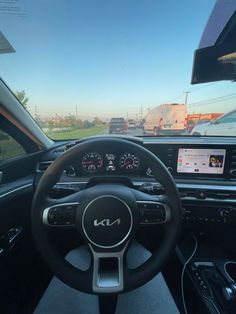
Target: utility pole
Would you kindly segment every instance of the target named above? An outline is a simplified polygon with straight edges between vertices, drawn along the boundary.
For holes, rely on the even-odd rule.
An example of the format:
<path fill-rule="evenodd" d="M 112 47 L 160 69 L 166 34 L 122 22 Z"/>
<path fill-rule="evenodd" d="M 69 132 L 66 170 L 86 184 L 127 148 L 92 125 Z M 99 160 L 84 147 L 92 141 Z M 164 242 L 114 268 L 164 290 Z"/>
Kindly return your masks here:
<path fill-rule="evenodd" d="M 75 107 L 76 119 L 77 121 L 78 119 L 78 106 L 76 105 Z"/>
<path fill-rule="evenodd" d="M 188 96 L 190 92 L 191 91 L 186 91 L 182 92 L 185 94 L 185 105 L 187 105 L 188 97 Z"/>
<path fill-rule="evenodd" d="M 143 109 L 141 104 L 141 113 L 140 111 L 141 117 L 141 122 L 143 118 Z"/>

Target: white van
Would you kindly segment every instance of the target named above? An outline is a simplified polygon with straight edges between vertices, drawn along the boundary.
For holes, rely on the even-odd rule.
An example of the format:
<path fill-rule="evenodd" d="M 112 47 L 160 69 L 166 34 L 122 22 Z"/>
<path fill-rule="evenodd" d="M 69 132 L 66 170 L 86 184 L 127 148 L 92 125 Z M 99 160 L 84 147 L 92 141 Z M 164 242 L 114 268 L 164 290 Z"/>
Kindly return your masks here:
<path fill-rule="evenodd" d="M 144 132 L 151 132 L 155 135 L 162 134 L 181 134 L 186 131 L 187 123 L 187 112 L 185 104 L 177 104 L 163 104 L 156 107 L 149 111 L 145 119 L 144 128 Z"/>

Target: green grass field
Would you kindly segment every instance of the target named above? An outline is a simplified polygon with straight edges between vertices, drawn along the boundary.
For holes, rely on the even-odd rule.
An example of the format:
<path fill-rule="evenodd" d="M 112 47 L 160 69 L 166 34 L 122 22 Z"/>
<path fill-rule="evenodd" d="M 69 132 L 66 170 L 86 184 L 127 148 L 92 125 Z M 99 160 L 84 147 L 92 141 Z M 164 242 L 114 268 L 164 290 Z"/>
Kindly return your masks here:
<path fill-rule="evenodd" d="M 102 124 L 103 125 L 98 125 L 93 127 L 87 128 L 78 129 L 74 129 L 62 131 L 49 131 L 45 133 L 51 138 L 56 140 L 71 139 L 76 139 L 90 136 L 97 135 L 103 132 L 107 127 L 106 125 Z"/>
<path fill-rule="evenodd" d="M 103 124 L 88 128 L 76 129 L 75 129 L 60 131 L 49 131 L 45 133 L 51 138 L 56 140 L 71 139 L 79 139 L 79 138 L 91 136 L 101 134 L 107 127 L 106 125 Z M 17 156 L 26 154 L 24 150 L 14 139 L 10 138 L 9 139 L 5 138 L 7 139 L 0 139 L 0 162 L 6 159 Z"/>
<path fill-rule="evenodd" d="M 10 138 L 5 140 L 0 140 L 0 161 L 13 157 L 21 155 L 24 155 L 25 153 L 24 149 L 14 140 L 14 139 Z"/>

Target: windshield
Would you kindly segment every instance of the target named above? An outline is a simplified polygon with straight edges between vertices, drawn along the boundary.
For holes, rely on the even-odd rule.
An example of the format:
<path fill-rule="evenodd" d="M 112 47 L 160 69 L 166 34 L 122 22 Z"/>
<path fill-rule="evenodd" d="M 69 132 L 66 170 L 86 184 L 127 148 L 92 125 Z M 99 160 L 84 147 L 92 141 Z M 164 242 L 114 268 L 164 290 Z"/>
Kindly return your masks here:
<path fill-rule="evenodd" d="M 72 139 L 101 134 L 124 134 L 136 136 L 236 136 L 236 87 L 235 82 L 225 81 L 194 85 L 190 85 L 194 50 L 197 48 L 208 18 L 215 4 L 213 0 L 188 1 L 142 0 L 65 1 L 45 0 L 37 1 L 23 0 L 13 1 L 0 1 L 0 75 L 48 136 L 54 139 Z"/>

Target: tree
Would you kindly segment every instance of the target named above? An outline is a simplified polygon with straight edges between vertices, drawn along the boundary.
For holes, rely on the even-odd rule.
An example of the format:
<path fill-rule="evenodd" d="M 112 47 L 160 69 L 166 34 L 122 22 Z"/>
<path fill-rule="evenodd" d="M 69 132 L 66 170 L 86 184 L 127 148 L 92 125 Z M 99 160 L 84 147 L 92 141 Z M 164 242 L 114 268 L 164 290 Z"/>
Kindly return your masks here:
<path fill-rule="evenodd" d="M 27 96 L 26 98 L 26 94 L 24 90 L 22 91 L 16 91 L 15 95 L 17 98 L 25 108 L 27 108 L 28 100 L 29 100 Z"/>
<path fill-rule="evenodd" d="M 104 123 L 103 122 L 100 118 L 96 117 L 95 117 L 93 121 L 93 123 L 96 125 Z"/>
<path fill-rule="evenodd" d="M 64 116 L 64 121 L 66 124 L 67 125 L 73 127 L 77 125 L 77 123 L 76 116 L 71 114 L 67 115 L 65 118 Z"/>

